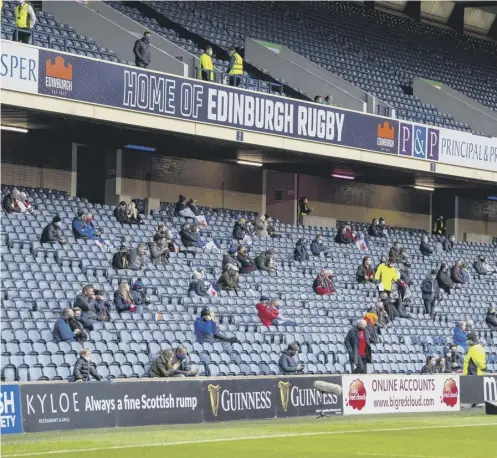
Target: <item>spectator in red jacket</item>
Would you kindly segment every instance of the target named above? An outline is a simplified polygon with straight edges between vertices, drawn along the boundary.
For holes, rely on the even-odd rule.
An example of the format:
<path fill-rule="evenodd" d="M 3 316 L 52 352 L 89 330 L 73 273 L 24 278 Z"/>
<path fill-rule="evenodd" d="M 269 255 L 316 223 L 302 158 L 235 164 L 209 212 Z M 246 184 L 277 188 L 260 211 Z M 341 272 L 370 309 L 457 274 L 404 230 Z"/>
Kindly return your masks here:
<path fill-rule="evenodd" d="M 322 269 L 315 280 L 314 279 L 313 288 L 318 295 L 327 295 L 331 294 L 335 292 L 334 286 L 332 280 L 332 272 L 327 269 Z"/>
<path fill-rule="evenodd" d="M 288 320 L 281 314 L 277 300 L 271 300 L 265 296 L 260 297 L 260 303 L 256 305 L 258 311 L 258 315 L 262 323 L 268 328 L 272 325 L 279 326 L 298 326 L 294 321 Z"/>

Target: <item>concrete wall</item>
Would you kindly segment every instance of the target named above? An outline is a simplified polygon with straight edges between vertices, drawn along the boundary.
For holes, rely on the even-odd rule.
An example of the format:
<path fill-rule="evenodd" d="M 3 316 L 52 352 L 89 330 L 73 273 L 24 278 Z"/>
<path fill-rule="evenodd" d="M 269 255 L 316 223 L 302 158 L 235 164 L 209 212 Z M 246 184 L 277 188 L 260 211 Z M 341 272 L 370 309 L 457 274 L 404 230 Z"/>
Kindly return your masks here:
<path fill-rule="evenodd" d="M 45 1 L 43 5 L 43 10 L 54 15 L 58 22 L 69 24 L 74 27 L 78 34 L 88 36 L 95 40 L 99 46 L 111 49 L 115 52 L 119 59 L 134 62 L 133 46 L 136 40 L 142 36 L 147 29 L 137 22 L 99 1 L 90 1 L 88 7 L 74 1 Z M 182 76 L 193 76 L 195 64 L 195 58 L 189 53 L 155 33 L 151 31 L 151 69 Z M 174 57 L 182 55 L 184 63 Z"/>
<path fill-rule="evenodd" d="M 296 174 L 268 170 L 266 173 L 266 213 L 269 213 L 272 217 L 280 220 L 280 222 L 288 224 L 296 224 L 297 220 L 296 193 L 297 195 L 296 186 L 297 178 Z M 281 195 L 281 201 L 279 199 Z"/>

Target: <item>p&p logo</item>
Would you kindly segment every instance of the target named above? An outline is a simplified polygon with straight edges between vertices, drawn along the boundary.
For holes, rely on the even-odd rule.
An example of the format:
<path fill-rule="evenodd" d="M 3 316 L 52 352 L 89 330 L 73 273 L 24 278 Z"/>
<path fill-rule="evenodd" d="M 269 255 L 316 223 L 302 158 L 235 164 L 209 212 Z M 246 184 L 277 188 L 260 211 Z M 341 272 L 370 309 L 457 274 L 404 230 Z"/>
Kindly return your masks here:
<path fill-rule="evenodd" d="M 457 383 L 454 379 L 450 378 L 445 381 L 441 398 L 441 402 L 450 407 L 454 407 L 458 404 L 459 394 Z"/>
<path fill-rule="evenodd" d="M 438 161 L 439 157 L 439 130 L 422 125 L 414 124 L 400 123 L 399 140 L 399 155 L 413 157 L 419 159 L 426 159 L 432 161 Z"/>
<path fill-rule="evenodd" d="M 364 383 L 360 379 L 356 379 L 351 383 L 349 388 L 348 399 L 345 400 L 346 404 L 353 408 L 357 410 L 361 410 L 365 407 L 366 403 L 366 399 L 367 395 Z"/>
<path fill-rule="evenodd" d="M 1 434 L 17 434 L 22 433 L 22 423 L 19 385 L 1 385 L 0 390 L 0 416 Z"/>

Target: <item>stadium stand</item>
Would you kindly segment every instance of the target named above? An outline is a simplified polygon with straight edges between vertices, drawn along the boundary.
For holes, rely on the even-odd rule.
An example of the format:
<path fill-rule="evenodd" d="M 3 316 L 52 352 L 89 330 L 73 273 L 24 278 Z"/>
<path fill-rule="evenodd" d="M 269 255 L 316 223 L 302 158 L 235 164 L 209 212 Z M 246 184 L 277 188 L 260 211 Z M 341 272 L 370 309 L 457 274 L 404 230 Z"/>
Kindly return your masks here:
<path fill-rule="evenodd" d="M 112 257 L 124 236 L 128 247 L 150 242 L 159 221 L 164 221 L 178 240 L 178 231 L 186 219 L 174 217 L 174 204 L 162 203 L 160 211 L 146 216 L 143 225 L 124 227 L 115 220 L 110 206 L 96 204 L 55 190 L 18 187 L 29 195 L 35 209 L 33 214 L 2 213 L 1 253 L 2 290 L 1 305 L 2 327 L 1 348 L 3 381 L 68 380 L 82 343 L 53 342 L 52 328 L 62 308 L 71 306 L 83 286 L 90 283 L 111 297 L 121 279 L 143 279 L 152 303 L 141 313 L 118 313 L 112 309 L 110 322 L 97 322 L 84 346 L 91 349 L 100 376 L 116 378 L 147 376 L 150 358 L 159 351 L 182 344 L 189 350 L 194 367 L 203 375 L 259 375 L 279 373 L 277 362 L 282 349 L 295 340 L 301 345 L 300 362 L 306 365 L 306 373 L 344 373 L 348 371 L 348 361 L 343 342 L 347 329 L 379 298 L 375 285 L 356 284 L 355 271 L 364 256 L 355 245 L 339 245 L 334 242 L 335 229 L 297 226 L 275 223 L 276 232 L 283 234 L 281 239 L 255 237 L 249 253 L 251 257 L 272 247 L 276 248 L 279 266 L 276 275 L 258 271 L 241 277 L 239 293 L 221 292 L 218 297 L 188 297 L 188 286 L 194 270 L 204 268 L 209 282 L 219 279 L 222 257 L 232 243 L 231 232 L 235 221 L 240 217 L 252 219 L 256 214 L 240 211 L 202 208 L 210 223 L 202 232 L 203 240 L 215 238 L 221 242 L 221 249 L 209 252 L 196 248 L 184 253 L 172 253 L 169 263 L 155 266 L 148 262 L 142 271 L 116 270 L 110 267 Z M 374 266 L 396 239 L 404 247 L 412 265 L 411 276 L 413 280 L 411 318 L 395 319 L 393 326 L 382 333 L 380 342 L 374 346 L 374 363 L 369 367 L 373 373 L 418 373 L 424 363 L 426 354 L 442 354 L 452 339 L 457 320 L 474 319 L 476 332 L 487 348 L 489 370 L 497 370 L 497 336 L 484 322 L 486 309 L 493 301 L 494 278 L 478 276 L 472 269 L 470 283 L 444 297 L 437 308 L 434 321 L 424 314 L 420 290 L 420 282 L 432 268 L 438 268 L 442 261 L 451 266 L 458 259 L 472 265 L 477 256 L 485 254 L 495 262 L 495 247 L 490 245 L 458 242 L 455 251 L 436 253 L 429 257 L 421 256 L 418 245 L 423 231 L 391 228 L 390 239 L 372 239 L 369 244 Z M 192 324 L 204 305 L 215 311 L 222 331 L 237 338 L 240 343 L 197 343 Z M 103 252 L 95 243 L 74 239 L 70 228 L 72 219 L 80 209 L 92 213 L 96 224 L 116 249 Z M 295 328 L 276 327 L 264 328 L 257 317 L 255 305 L 262 294 L 279 300 L 286 316 L 299 325 Z M 322 233 L 331 256 L 325 260 L 315 259 L 300 264 L 292 259 L 295 242 L 302 237 L 309 243 L 318 233 Z M 56 213 L 61 217 L 68 244 L 49 248 L 39 242 L 41 231 Z M 311 287 L 317 271 L 326 266 L 335 272 L 335 294 L 317 297 Z M 351 223 L 366 234 L 366 223 Z M 2 199 L 13 188 L 2 186 Z"/>

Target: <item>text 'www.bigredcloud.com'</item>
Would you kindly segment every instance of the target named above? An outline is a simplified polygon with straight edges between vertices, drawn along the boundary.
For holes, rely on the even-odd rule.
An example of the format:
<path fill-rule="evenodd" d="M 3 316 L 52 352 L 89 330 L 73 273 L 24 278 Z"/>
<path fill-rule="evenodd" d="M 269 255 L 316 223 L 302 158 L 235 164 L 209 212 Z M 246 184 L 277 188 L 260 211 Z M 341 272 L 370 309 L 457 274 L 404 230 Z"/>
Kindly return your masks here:
<path fill-rule="evenodd" d="M 397 410 L 401 408 L 412 407 L 431 407 L 435 406 L 435 399 L 431 398 L 423 398 L 422 396 L 416 397 L 409 396 L 405 396 L 401 398 L 397 398 L 392 396 L 388 399 L 374 400 L 373 404 L 375 408 L 393 408 Z"/>

